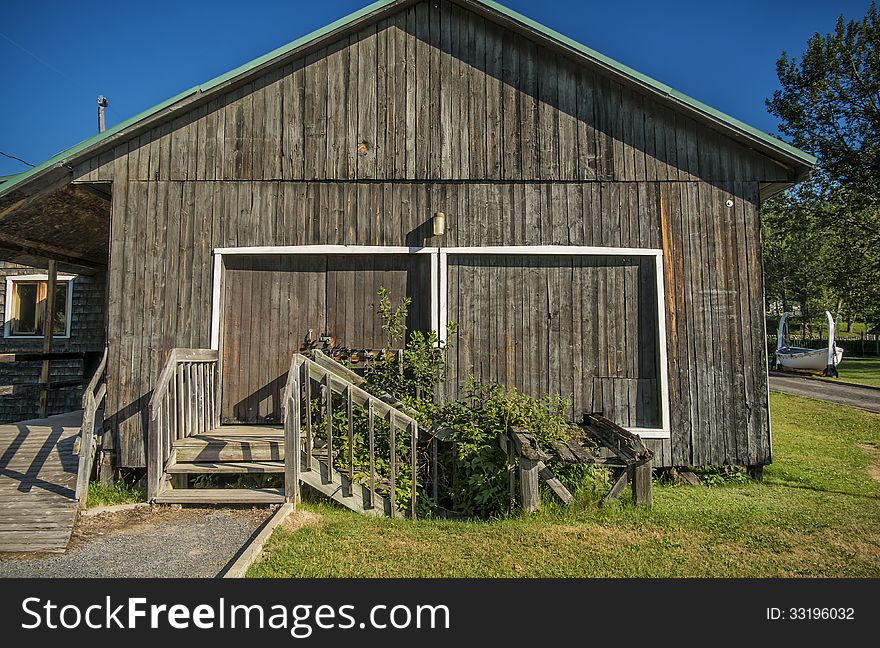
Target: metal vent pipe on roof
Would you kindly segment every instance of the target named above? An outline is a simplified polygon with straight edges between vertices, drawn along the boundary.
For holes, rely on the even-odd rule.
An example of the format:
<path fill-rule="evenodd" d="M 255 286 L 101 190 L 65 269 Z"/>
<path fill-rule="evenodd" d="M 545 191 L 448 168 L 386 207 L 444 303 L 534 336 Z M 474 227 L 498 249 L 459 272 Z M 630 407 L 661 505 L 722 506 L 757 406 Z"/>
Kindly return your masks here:
<path fill-rule="evenodd" d="M 104 112 L 105 108 L 109 105 L 107 99 L 102 95 L 97 96 L 98 114 L 98 132 L 101 133 L 105 131 L 105 125 Z"/>

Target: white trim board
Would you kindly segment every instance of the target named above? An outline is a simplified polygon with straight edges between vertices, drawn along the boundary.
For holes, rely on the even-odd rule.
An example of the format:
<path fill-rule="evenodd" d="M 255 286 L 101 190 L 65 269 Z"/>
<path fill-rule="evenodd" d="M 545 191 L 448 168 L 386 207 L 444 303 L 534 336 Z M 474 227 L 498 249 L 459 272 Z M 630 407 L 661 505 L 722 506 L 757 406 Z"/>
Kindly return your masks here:
<path fill-rule="evenodd" d="M 229 255 L 319 255 L 370 254 L 437 254 L 437 248 L 425 247 L 392 246 L 330 245 L 303 245 L 301 246 L 267 246 L 220 248 L 214 248 L 214 254 Z"/>
<path fill-rule="evenodd" d="M 441 342 L 445 342 L 448 319 L 448 255 L 585 256 L 629 256 L 654 257 L 657 295 L 657 307 L 658 363 L 660 388 L 661 428 L 629 428 L 645 439 L 668 439 L 671 435 L 665 297 L 663 266 L 663 253 L 662 249 L 559 245 L 535 246 L 434 247 L 338 245 L 305 245 L 301 246 L 267 246 L 214 248 L 214 259 L 212 297 L 211 349 L 219 350 L 220 338 L 220 307 L 223 276 L 223 255 L 271 255 L 426 254 L 431 255 L 430 278 L 432 288 L 430 321 L 434 322 Z"/>
<path fill-rule="evenodd" d="M 446 342 L 446 330 L 448 322 L 448 255 L 486 256 L 491 255 L 534 256 L 631 256 L 654 257 L 657 300 L 657 310 L 658 368 L 660 387 L 660 402 L 661 428 L 629 428 L 643 438 L 660 439 L 671 438 L 668 365 L 664 277 L 663 272 L 663 251 L 659 249 L 625 248 L 581 246 L 487 246 L 485 247 L 456 247 L 440 248 L 439 253 L 440 297 L 438 327 L 438 333 L 441 343 Z"/>
<path fill-rule="evenodd" d="M 4 314 L 3 333 L 5 338 L 16 339 L 42 340 L 44 335 L 11 335 L 11 320 L 13 291 L 11 286 L 17 281 L 48 281 L 48 274 L 42 274 L 9 275 L 5 276 L 6 281 L 5 308 Z M 68 281 L 66 312 L 66 325 L 64 333 L 53 334 L 52 339 L 69 339 L 71 334 L 72 312 L 73 283 L 76 275 L 58 274 L 55 281 Z"/>

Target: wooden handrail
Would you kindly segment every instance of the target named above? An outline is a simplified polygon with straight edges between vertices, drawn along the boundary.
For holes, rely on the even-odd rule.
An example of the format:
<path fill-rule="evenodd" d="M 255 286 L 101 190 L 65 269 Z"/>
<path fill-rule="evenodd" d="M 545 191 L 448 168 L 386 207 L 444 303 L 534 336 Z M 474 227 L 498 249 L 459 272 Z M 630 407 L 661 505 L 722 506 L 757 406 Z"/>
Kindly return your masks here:
<path fill-rule="evenodd" d="M 295 354 L 292 360 L 284 395 L 287 406 L 285 410 L 285 424 L 286 436 L 293 433 L 293 420 L 298 425 L 302 411 L 302 396 L 305 391 L 306 408 L 304 449 L 306 458 L 310 459 L 313 446 L 311 412 L 311 383 L 316 382 L 320 386 L 324 401 L 321 410 L 326 421 L 332 421 L 333 413 L 332 394 L 340 395 L 345 403 L 349 449 L 353 441 L 353 406 L 357 405 L 367 411 L 367 440 L 369 448 L 369 489 L 373 507 L 377 501 L 376 486 L 376 465 L 374 433 L 374 423 L 377 415 L 388 422 L 390 439 L 390 454 L 389 497 L 392 513 L 397 514 L 395 498 L 400 461 L 405 458 L 397 456 L 396 437 L 399 431 L 409 435 L 410 467 L 412 471 L 412 495 L 409 507 L 413 518 L 417 517 L 417 447 L 419 427 L 415 418 L 384 399 L 367 392 L 356 384 L 345 373 L 323 366 L 301 354 Z M 333 425 L 327 424 L 327 474 L 333 479 Z M 347 476 L 352 484 L 353 472 L 351 464 Z M 311 469 L 310 460 L 301 468 L 307 471 Z M 296 435 L 299 441 L 300 430 L 298 426 Z"/>
<path fill-rule="evenodd" d="M 172 457 L 173 442 L 178 439 L 208 432 L 219 426 L 218 369 L 220 352 L 210 349 L 173 348 L 169 353 L 168 359 L 158 377 L 148 406 L 149 412 L 148 500 L 153 501 L 166 487 L 165 473 L 166 465 Z"/>
<path fill-rule="evenodd" d="M 89 393 L 94 394 L 97 386 L 104 373 L 108 357 L 108 348 L 105 347 L 101 360 L 88 384 L 84 390 L 82 403 L 85 410 L 86 404 L 86 398 Z"/>
<path fill-rule="evenodd" d="M 84 391 L 83 398 L 83 419 L 80 431 L 78 468 L 75 492 L 75 497 L 81 509 L 87 505 L 88 487 L 97 447 L 95 433 L 95 428 L 97 413 L 101 406 L 106 394 L 106 383 L 102 382 L 107 363 L 108 351 L 105 347 L 102 359 Z"/>
<path fill-rule="evenodd" d="M 282 406 L 282 412 L 284 431 L 285 460 L 284 483 L 285 502 L 291 503 L 295 509 L 300 498 L 299 477 L 302 462 L 301 451 L 301 392 L 296 354 L 291 360 L 287 379 L 283 393 Z"/>

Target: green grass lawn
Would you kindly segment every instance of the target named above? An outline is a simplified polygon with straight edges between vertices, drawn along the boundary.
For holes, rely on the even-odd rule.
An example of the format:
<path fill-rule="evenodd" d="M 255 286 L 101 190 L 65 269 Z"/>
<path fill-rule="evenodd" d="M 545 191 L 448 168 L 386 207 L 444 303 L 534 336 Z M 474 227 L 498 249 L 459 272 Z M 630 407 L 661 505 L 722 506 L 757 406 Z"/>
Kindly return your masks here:
<path fill-rule="evenodd" d="M 848 357 L 845 355 L 838 369 L 839 373 L 839 379 L 842 381 L 872 386 L 876 387 L 880 387 L 880 357 Z"/>
<path fill-rule="evenodd" d="M 297 515 L 310 518 L 297 530 L 276 529 L 261 560 L 250 569 L 249 577 L 701 577 L 880 576 L 880 416 L 840 406 L 775 393 L 771 395 L 775 463 L 766 469 L 764 483 L 729 484 L 716 487 L 656 486 L 653 510 L 636 509 L 626 500 L 601 512 L 591 498 L 574 508 L 551 507 L 530 517 L 519 516 L 488 522 L 374 520 L 325 504 L 305 504 Z"/>

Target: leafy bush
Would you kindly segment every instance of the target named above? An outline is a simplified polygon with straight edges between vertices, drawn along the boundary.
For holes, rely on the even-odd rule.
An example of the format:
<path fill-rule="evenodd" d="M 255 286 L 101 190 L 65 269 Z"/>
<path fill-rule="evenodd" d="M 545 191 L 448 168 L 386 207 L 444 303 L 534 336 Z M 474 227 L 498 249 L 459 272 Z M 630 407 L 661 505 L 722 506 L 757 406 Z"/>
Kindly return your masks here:
<path fill-rule="evenodd" d="M 499 445 L 499 436 L 506 433 L 511 425 L 519 425 L 531 432 L 543 449 L 550 450 L 554 441 L 580 439 L 582 431 L 565 420 L 571 401 L 558 395 L 534 398 L 502 385 L 486 385 L 469 378 L 463 399 L 439 405 L 434 400 L 437 385 L 443 380 L 449 346 L 441 343 L 436 332 L 407 331 L 405 324 L 410 300 L 405 297 L 396 308 L 392 305 L 388 291 L 384 287 L 379 289 L 378 310 L 389 347 L 405 341 L 402 357 L 385 349 L 365 371 L 365 389 L 376 395 L 391 394 L 412 410 L 420 426 L 426 429 L 432 426 L 455 430 L 439 461 L 454 512 L 471 517 L 488 518 L 506 513 L 509 509 L 509 464 Z M 340 399 L 334 405 L 334 466 L 345 472 L 352 466 L 355 480 L 364 484 L 369 478 L 369 452 L 366 414 L 357 408 L 354 412 L 350 462 L 347 414 Z M 397 506 L 403 510 L 408 510 L 413 487 L 410 437 L 406 430 L 396 436 L 395 449 L 399 459 L 395 487 Z M 378 491 L 388 494 L 390 474 L 390 433 L 386 422 L 378 418 L 374 422 L 374 462 Z M 597 483 L 607 481 L 607 470 L 593 466 L 569 464 L 553 466 L 556 476 L 574 493 L 587 483 L 594 490 Z M 430 512 L 430 502 L 426 491 L 419 498 L 421 505 L 420 516 Z M 446 340 L 453 340 L 458 324 L 449 323 Z M 317 436 L 326 438 L 326 421 L 316 427 Z M 426 467 L 429 462 L 427 456 L 419 456 L 416 467 Z M 317 399 L 311 406 L 320 407 Z"/>
<path fill-rule="evenodd" d="M 752 481 L 745 468 L 741 466 L 725 465 L 718 465 L 716 466 L 710 466 L 694 468 L 694 472 L 706 486 L 713 487 L 722 486 L 732 484 L 743 484 Z"/>
<path fill-rule="evenodd" d="M 521 393 L 512 387 L 480 384 L 471 378 L 465 387 L 465 398 L 442 406 L 437 413 L 437 423 L 454 430 L 453 438 L 455 449 L 450 459 L 455 477 L 451 488 L 455 510 L 470 516 L 486 518 L 501 515 L 509 509 L 509 466 L 506 454 L 500 449 L 499 438 L 512 425 L 522 426 L 532 433 L 542 449 L 549 450 L 555 441 L 576 440 L 582 437 L 582 431 L 566 421 L 565 414 L 570 405 L 569 400 L 558 395 L 535 398 Z M 604 475 L 604 471 L 593 466 L 571 464 L 553 466 L 556 475 L 571 492 L 579 490 L 584 483 Z"/>

